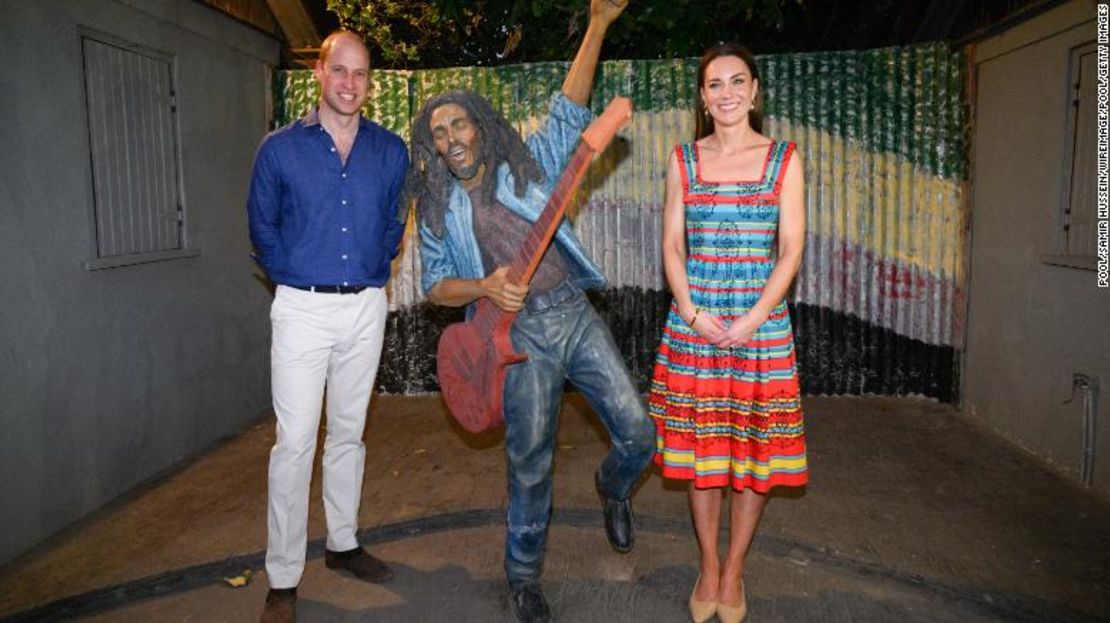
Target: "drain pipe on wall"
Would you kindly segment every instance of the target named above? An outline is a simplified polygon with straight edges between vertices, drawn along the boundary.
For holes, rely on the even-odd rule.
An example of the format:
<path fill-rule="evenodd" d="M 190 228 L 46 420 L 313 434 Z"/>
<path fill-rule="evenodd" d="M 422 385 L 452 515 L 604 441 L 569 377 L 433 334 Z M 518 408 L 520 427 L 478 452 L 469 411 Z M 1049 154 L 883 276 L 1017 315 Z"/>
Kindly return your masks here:
<path fill-rule="evenodd" d="M 1093 486 L 1094 465 L 1097 443 L 1099 377 L 1080 373 L 1073 373 L 1072 396 L 1065 404 L 1074 401 L 1077 391 L 1084 391 L 1084 408 L 1082 441 L 1081 482 L 1084 487 L 1089 487 Z"/>

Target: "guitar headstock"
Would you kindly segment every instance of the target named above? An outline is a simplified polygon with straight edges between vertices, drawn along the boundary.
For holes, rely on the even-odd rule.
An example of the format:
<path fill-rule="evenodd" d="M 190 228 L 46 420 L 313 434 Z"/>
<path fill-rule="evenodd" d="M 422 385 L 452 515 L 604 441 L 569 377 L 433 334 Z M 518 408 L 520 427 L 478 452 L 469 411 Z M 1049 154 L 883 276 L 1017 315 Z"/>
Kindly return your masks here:
<path fill-rule="evenodd" d="M 625 97 L 618 96 L 613 98 L 601 115 L 591 123 L 589 127 L 582 133 L 582 141 L 589 145 L 594 152 L 599 153 L 603 151 L 617 132 L 631 120 L 632 112 L 632 105 L 631 100 Z"/>

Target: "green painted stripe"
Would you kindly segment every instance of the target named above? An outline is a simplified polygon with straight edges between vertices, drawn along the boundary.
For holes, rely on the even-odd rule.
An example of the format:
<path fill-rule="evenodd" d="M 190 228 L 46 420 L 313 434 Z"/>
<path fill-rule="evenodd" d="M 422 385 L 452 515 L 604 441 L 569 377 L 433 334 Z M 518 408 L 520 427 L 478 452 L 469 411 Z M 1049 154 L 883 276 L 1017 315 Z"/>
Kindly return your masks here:
<path fill-rule="evenodd" d="M 761 68 L 766 86 L 767 115 L 787 119 L 794 123 L 821 129 L 865 145 L 871 151 L 898 154 L 916 165 L 944 178 L 961 178 L 965 167 L 966 144 L 963 132 L 965 114 L 962 99 L 964 57 L 962 53 L 950 51 L 944 43 L 910 47 L 828 53 L 777 55 L 760 58 Z"/>
<path fill-rule="evenodd" d="M 759 58 L 765 91 L 767 115 L 824 131 L 864 145 L 870 151 L 896 154 L 935 175 L 950 179 L 962 178 L 966 165 L 965 110 L 962 102 L 965 56 L 943 43 L 859 51 L 764 55 Z M 414 106 L 449 89 L 471 89 L 483 94 L 514 123 L 544 115 L 550 94 L 561 88 L 569 63 L 551 62 L 494 67 L 470 67 L 412 71 L 373 70 L 372 75 L 376 88 L 368 108 L 369 117 L 406 137 L 410 88 Z M 671 60 L 624 60 L 603 62 L 596 81 L 592 102 L 596 113 L 616 94 L 631 97 L 637 111 L 661 111 L 694 108 L 697 59 Z M 279 71 L 276 90 L 278 119 L 283 124 L 305 113 L 316 99 L 315 82 L 309 70 Z"/>

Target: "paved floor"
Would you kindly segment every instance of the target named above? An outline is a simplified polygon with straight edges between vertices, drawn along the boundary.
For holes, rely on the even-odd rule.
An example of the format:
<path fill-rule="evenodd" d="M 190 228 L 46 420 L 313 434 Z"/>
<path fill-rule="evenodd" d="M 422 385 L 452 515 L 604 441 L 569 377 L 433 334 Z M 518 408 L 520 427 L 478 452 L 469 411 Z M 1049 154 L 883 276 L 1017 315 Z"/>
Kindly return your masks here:
<path fill-rule="evenodd" d="M 769 506 L 748 567 L 749 621 L 1110 621 L 1110 501 L 1085 491 L 949 408 L 922 399 L 815 398 L 805 401 L 812 482 L 803 494 L 775 497 Z M 255 621 L 267 587 L 261 559 L 265 543 L 265 466 L 274 426 L 270 419 L 172 475 L 133 495 L 0 570 L 0 621 Z M 450 425 L 438 398 L 377 397 L 367 434 L 368 461 L 359 540 L 396 567 L 396 578 L 384 586 L 367 586 L 322 567 L 323 518 L 318 479 L 314 482 L 308 565 L 299 592 L 300 621 L 508 621 L 501 567 L 505 493 L 502 439 L 496 434 L 475 438 Z M 557 454 L 555 514 L 543 584 L 557 619 L 566 623 L 687 621 L 683 604 L 696 575 L 696 553 L 683 488 L 651 474 L 635 497 L 639 528 L 636 551 L 622 557 L 605 545 L 591 475 L 605 452 L 605 436 L 579 396 L 569 396 L 565 404 Z M 246 587 L 230 589 L 221 579 L 250 569 L 256 574 Z"/>

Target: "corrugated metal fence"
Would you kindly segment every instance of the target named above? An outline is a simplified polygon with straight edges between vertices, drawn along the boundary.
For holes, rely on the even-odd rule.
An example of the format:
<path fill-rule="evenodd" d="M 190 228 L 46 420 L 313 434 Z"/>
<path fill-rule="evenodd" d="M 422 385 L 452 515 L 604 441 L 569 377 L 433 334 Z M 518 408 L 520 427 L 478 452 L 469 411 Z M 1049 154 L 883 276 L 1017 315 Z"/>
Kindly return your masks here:
<path fill-rule="evenodd" d="M 966 155 L 962 94 L 964 58 L 942 45 L 831 53 L 771 55 L 758 58 L 767 102 L 765 134 L 795 141 L 807 164 L 807 250 L 792 300 L 802 381 L 807 393 L 923 394 L 951 402 L 955 397 L 957 355 L 963 336 L 958 321 L 964 282 L 965 214 L 961 191 Z M 675 144 L 692 139 L 696 59 L 653 61 L 610 61 L 601 65 L 592 101 L 597 112 L 616 94 L 632 97 L 636 111 L 633 123 L 590 169 L 574 213 L 576 231 L 610 279 L 609 289 L 595 298 L 637 377 L 647 380 L 668 300 L 660 251 L 662 202 L 667 161 Z M 544 121 L 550 95 L 561 87 L 567 64 L 542 63 L 490 68 L 475 67 L 407 72 L 374 71 L 374 94 L 367 114 L 407 139 L 411 115 L 428 97 L 449 89 L 466 88 L 482 93 L 526 135 Z M 417 242 L 412 228 L 390 291 L 398 341 L 388 343 L 386 357 L 399 373 L 385 372 L 382 389 L 403 392 L 434 390 L 434 342 L 439 326 L 455 315 L 421 303 Z M 304 114 L 317 98 L 311 72 L 293 71 L 278 75 L 280 123 Z"/>

